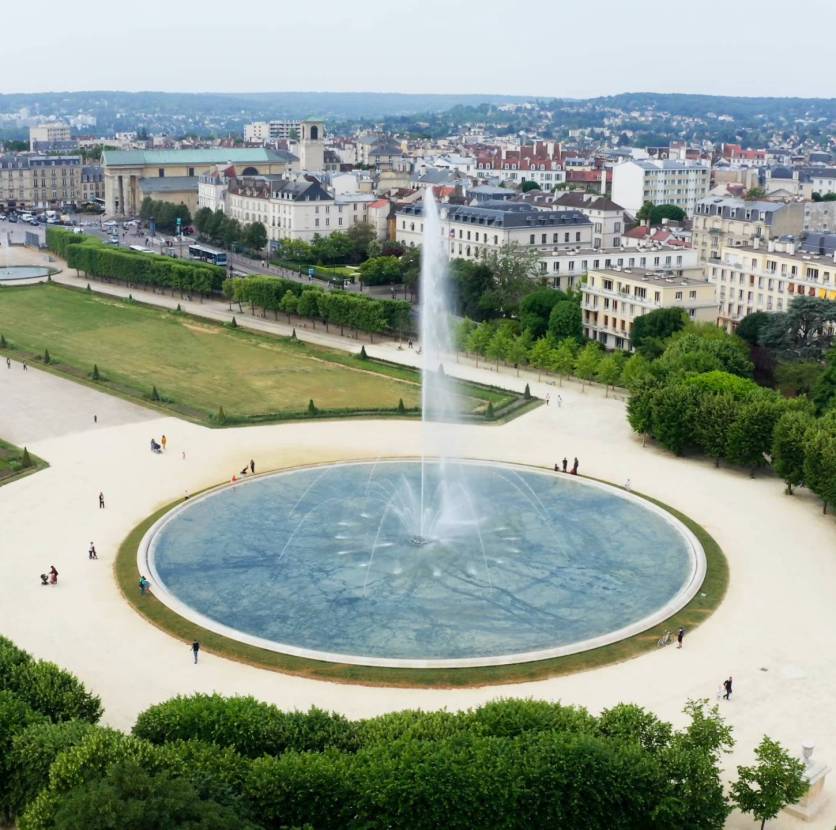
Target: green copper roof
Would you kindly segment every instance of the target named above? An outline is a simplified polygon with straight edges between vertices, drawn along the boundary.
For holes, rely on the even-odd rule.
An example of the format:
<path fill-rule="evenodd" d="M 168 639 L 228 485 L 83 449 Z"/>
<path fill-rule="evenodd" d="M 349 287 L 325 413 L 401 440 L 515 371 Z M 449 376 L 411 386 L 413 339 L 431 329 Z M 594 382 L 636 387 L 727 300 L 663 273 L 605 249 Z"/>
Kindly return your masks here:
<path fill-rule="evenodd" d="M 220 147 L 214 148 L 179 150 L 103 150 L 103 166 L 144 166 L 174 164 L 188 165 L 215 164 L 236 164 L 281 163 L 296 159 L 291 153 L 264 148 L 229 148 Z"/>

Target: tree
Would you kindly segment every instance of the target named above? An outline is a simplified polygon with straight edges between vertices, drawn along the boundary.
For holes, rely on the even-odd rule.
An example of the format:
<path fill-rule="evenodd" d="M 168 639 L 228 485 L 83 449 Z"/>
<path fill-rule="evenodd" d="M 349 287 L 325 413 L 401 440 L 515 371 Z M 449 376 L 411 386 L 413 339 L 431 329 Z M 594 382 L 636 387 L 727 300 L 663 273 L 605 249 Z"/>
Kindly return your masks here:
<path fill-rule="evenodd" d="M 836 348 L 831 348 L 827 355 L 827 365 L 823 372 L 819 375 L 811 391 L 811 398 L 819 414 L 823 413 L 832 408 L 836 408 Z"/>
<path fill-rule="evenodd" d="M 736 335 L 754 347 L 759 344 L 760 336 L 761 332 L 770 319 L 770 314 L 762 311 L 758 311 L 747 314 L 740 322 L 735 329 Z"/>
<path fill-rule="evenodd" d="M 522 193 L 526 193 L 533 190 L 541 190 L 540 186 L 533 180 L 526 180 L 521 183 L 520 189 Z"/>
<path fill-rule="evenodd" d="M 721 458 L 725 455 L 731 427 L 737 417 L 740 404 L 730 393 L 709 393 L 701 396 L 697 405 L 697 412 L 694 425 L 696 442 L 700 449 L 709 456 L 714 458 L 715 467 L 719 467 Z"/>
<path fill-rule="evenodd" d="M 766 198 L 767 194 L 766 190 L 763 187 L 755 186 L 747 190 L 744 196 L 744 200 L 749 201 L 753 201 Z"/>
<path fill-rule="evenodd" d="M 595 377 L 602 354 L 600 346 L 596 343 L 590 342 L 581 350 L 577 357 L 574 370 L 576 375 L 583 381 L 587 381 L 591 380 Z M 582 389 L 585 387 L 582 382 Z"/>
<path fill-rule="evenodd" d="M 394 256 L 381 256 L 368 259 L 360 265 L 360 271 L 363 283 L 367 285 L 383 285 L 400 283 L 402 279 L 401 265 L 399 259 Z"/>
<path fill-rule="evenodd" d="M 510 316 L 517 313 L 522 298 L 536 288 L 535 280 L 539 272 L 539 258 L 536 251 L 525 249 L 515 243 L 503 247 L 497 252 L 492 252 L 485 260 L 493 275 L 494 284 L 492 289 L 483 299 L 486 308 L 496 308 L 501 315 Z"/>
<path fill-rule="evenodd" d="M 688 318 L 684 311 L 678 308 L 661 308 L 635 318 L 631 331 L 631 345 L 639 353 L 650 358 L 656 358 L 661 352 L 660 343 L 684 327 Z"/>
<path fill-rule="evenodd" d="M 492 339 L 494 334 L 494 326 L 486 322 L 482 322 L 472 329 L 467 341 L 466 350 L 470 353 L 474 354 L 477 358 L 476 362 L 478 368 L 478 356 L 486 354 L 488 346 Z"/>
<path fill-rule="evenodd" d="M 352 263 L 359 263 L 365 260 L 368 255 L 368 246 L 377 237 L 374 228 L 367 222 L 359 222 L 350 226 L 345 232 L 345 236 L 350 244 L 350 249 L 349 258 Z"/>
<path fill-rule="evenodd" d="M 542 372 L 550 367 L 550 356 L 553 346 L 547 338 L 542 337 L 534 343 L 529 353 L 529 362 L 538 372 L 538 381 L 540 380 Z"/>
<path fill-rule="evenodd" d="M 265 226 L 260 222 L 252 222 L 244 227 L 243 238 L 244 244 L 255 251 L 261 251 L 267 244 L 268 238 Z"/>
<path fill-rule="evenodd" d="M 797 360 L 810 359 L 820 361 L 833 342 L 833 324 L 836 320 L 836 301 L 817 297 L 805 296 L 797 296 L 791 302 L 786 312 L 773 313 L 761 332 L 760 344 L 792 359 Z"/>
<path fill-rule="evenodd" d="M 547 333 L 550 315 L 555 305 L 559 302 L 568 298 L 564 292 L 549 288 L 539 288 L 526 295 L 520 304 L 519 317 L 521 328 L 525 331 L 529 331 L 534 339 L 541 338 Z"/>
<path fill-rule="evenodd" d="M 804 480 L 809 489 L 822 499 L 823 513 L 827 513 L 827 505 L 836 505 L 836 412 L 819 419 L 812 424 L 805 435 L 804 444 Z"/>
<path fill-rule="evenodd" d="M 207 207 L 202 207 L 197 210 L 194 217 L 194 225 L 199 234 L 204 234 L 208 232 L 213 216 L 211 209 Z"/>
<path fill-rule="evenodd" d="M 610 354 L 601 359 L 596 370 L 596 379 L 605 385 L 605 397 L 608 397 L 609 386 L 614 386 L 620 380 L 625 362 L 623 353 L 619 352 L 620 353 Z"/>
<path fill-rule="evenodd" d="M 808 786 L 803 762 L 795 758 L 778 742 L 765 736 L 755 750 L 757 764 L 753 766 L 737 766 L 738 779 L 731 786 L 731 800 L 740 810 L 753 816 L 763 830 L 766 821 L 777 816 L 782 808 L 797 801 L 807 792 Z"/>
<path fill-rule="evenodd" d="M 726 455 L 731 462 L 749 468 L 751 477 L 755 476 L 755 471 L 766 464 L 766 455 L 772 450 L 772 438 L 775 425 L 781 414 L 781 404 L 776 400 L 763 397 L 744 402 L 738 410 L 737 416 L 729 428 Z"/>
<path fill-rule="evenodd" d="M 748 356 L 748 347 L 738 338 L 728 335 L 715 327 L 709 332 L 705 330 L 690 327 L 672 337 L 658 361 L 658 367 L 669 375 L 712 372 L 717 370 L 745 377 L 752 377 L 753 366 Z"/>
<path fill-rule="evenodd" d="M 452 298 L 453 306 L 459 315 L 470 318 L 478 322 L 495 317 L 498 313 L 492 302 L 487 302 L 484 298 L 491 298 L 494 286 L 494 273 L 485 263 L 462 260 L 453 260 L 451 267 Z"/>
<path fill-rule="evenodd" d="M 524 332 L 523 334 L 519 335 L 510 342 L 506 353 L 507 361 L 515 367 L 517 376 L 519 376 L 519 367 L 527 362 L 531 348 L 531 339 L 528 332 Z"/>
<path fill-rule="evenodd" d="M 117 826 L 122 830 L 241 830 L 257 830 L 255 826 L 236 813 L 232 808 L 201 797 L 193 784 L 166 771 L 150 772 L 136 761 L 121 761 L 110 766 L 104 776 L 81 784 L 63 794 L 56 807 L 53 827 L 57 830 L 73 830 L 82 827 L 92 830 L 108 830 Z"/>
<path fill-rule="evenodd" d="M 622 373 L 622 381 L 623 385 L 632 390 L 637 388 L 649 381 L 652 377 L 652 371 L 650 362 L 640 354 L 637 353 L 628 358 L 624 365 Z"/>
<path fill-rule="evenodd" d="M 772 466 L 775 471 L 786 483 L 786 493 L 791 496 L 793 486 L 801 485 L 804 480 L 805 436 L 814 420 L 809 413 L 798 411 L 788 411 L 781 415 L 775 425 L 772 446 Z"/>
<path fill-rule="evenodd" d="M 292 290 L 288 289 L 283 296 L 280 305 L 280 310 L 286 314 L 288 323 L 290 322 L 291 316 L 297 312 L 298 303 L 298 299 Z"/>
<path fill-rule="evenodd" d="M 647 201 L 642 206 L 636 214 L 636 218 L 640 221 L 649 220 L 649 224 L 653 226 L 661 224 L 663 219 L 667 219 L 679 222 L 686 218 L 686 214 L 684 210 L 676 205 L 668 204 L 655 205 L 654 203 Z"/>
<path fill-rule="evenodd" d="M 548 333 L 554 340 L 558 341 L 568 338 L 581 342 L 583 338 L 582 316 L 579 301 L 575 298 L 562 300 L 555 304 L 549 316 L 548 327 Z"/>
<path fill-rule="evenodd" d="M 487 345 L 485 352 L 486 357 L 495 360 L 497 370 L 501 360 L 507 360 L 513 345 L 513 335 L 508 325 L 504 324 L 497 328 Z"/>
<path fill-rule="evenodd" d="M 559 346 L 550 350 L 549 364 L 549 368 L 558 375 L 561 383 L 564 376 L 571 374 L 575 367 L 575 354 L 572 345 L 573 341 L 566 339 Z"/>

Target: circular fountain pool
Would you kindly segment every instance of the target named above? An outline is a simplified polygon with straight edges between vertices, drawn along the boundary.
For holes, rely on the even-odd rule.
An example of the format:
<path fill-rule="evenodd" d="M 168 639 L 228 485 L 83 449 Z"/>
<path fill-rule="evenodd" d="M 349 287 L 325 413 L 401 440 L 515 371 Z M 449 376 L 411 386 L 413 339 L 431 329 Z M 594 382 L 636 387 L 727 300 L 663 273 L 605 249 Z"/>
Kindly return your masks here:
<path fill-rule="evenodd" d="M 38 266 L 24 266 L 10 266 L 0 267 L 0 283 L 24 280 L 46 279 L 50 273 L 50 269 Z"/>
<path fill-rule="evenodd" d="M 703 549 L 687 528 L 661 508 L 615 488 L 573 477 L 491 462 L 429 463 L 424 471 L 417 461 L 386 461 L 305 468 L 252 479 L 193 498 L 162 518 L 146 535 L 139 552 L 140 571 L 152 575 L 156 595 L 181 615 L 234 639 L 278 651 L 319 659 L 368 665 L 431 667 L 495 665 L 542 659 L 594 648 L 630 636 L 670 616 L 696 594 L 705 573 Z"/>

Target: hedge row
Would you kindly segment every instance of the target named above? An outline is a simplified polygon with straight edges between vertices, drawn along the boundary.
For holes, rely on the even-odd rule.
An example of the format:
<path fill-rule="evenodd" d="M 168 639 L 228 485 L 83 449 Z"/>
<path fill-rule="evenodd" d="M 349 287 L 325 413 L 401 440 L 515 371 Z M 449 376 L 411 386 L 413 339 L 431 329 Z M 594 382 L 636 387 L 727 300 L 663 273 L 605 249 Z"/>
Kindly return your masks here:
<path fill-rule="evenodd" d="M 680 732 L 637 706 L 619 705 L 595 717 L 582 709 L 537 701 L 504 700 L 462 713 L 409 711 L 356 722 L 314 709 L 306 713 L 287 713 L 253 699 L 197 695 L 156 705 L 141 715 L 131 736 L 103 728 L 26 726 L 16 740 L 13 760 L 19 767 L 14 805 L 28 804 L 19 821 L 19 830 L 41 830 L 66 824 L 57 820 L 67 799 L 93 787 L 120 766 L 162 782 L 185 781 L 205 800 L 234 809 L 241 826 L 334 828 L 457 828 L 487 827 L 514 830 L 533 827 L 720 830 L 728 812 L 717 770 L 717 756 L 731 742 L 727 728 L 704 703 L 690 705 L 691 725 Z"/>
<path fill-rule="evenodd" d="M 47 244 L 50 249 L 66 259 L 68 266 L 100 279 L 123 281 L 130 285 L 137 285 L 203 295 L 220 292 L 226 275 L 223 268 L 202 263 L 189 262 L 155 254 L 147 254 L 108 246 L 95 238 L 73 233 L 62 228 L 50 228 L 47 232 Z"/>
<path fill-rule="evenodd" d="M 265 313 L 272 312 L 278 319 L 278 314 L 294 315 L 330 326 L 339 326 L 341 335 L 347 328 L 372 334 L 388 331 L 403 335 L 411 330 L 411 305 L 404 301 L 374 299 L 364 295 L 327 291 L 320 288 L 281 278 L 264 276 L 251 276 L 227 280 L 224 284 L 224 294 L 232 302 L 250 306 L 253 312 L 258 309 Z"/>

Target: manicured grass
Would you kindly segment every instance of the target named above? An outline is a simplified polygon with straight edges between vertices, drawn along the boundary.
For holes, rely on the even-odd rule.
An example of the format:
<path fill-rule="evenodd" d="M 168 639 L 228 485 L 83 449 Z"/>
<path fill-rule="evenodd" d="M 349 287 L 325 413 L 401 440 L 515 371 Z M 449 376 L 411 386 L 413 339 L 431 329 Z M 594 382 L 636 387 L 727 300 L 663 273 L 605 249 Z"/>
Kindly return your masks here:
<path fill-rule="evenodd" d="M 0 439 L 0 486 L 49 466 L 47 463 L 33 454 L 29 453 L 29 464 L 25 465 L 24 450 Z"/>
<path fill-rule="evenodd" d="M 674 635 L 680 626 L 689 631 L 702 623 L 719 605 L 725 595 L 729 578 L 728 564 L 723 551 L 706 530 L 687 516 L 657 500 L 634 492 L 666 510 L 688 527 L 697 537 L 705 552 L 707 568 L 702 587 L 688 605 L 664 622 L 628 639 L 590 651 L 541 661 L 504 666 L 452 669 L 395 669 L 331 663 L 282 654 L 244 644 L 207 630 L 179 616 L 149 593 L 141 597 L 138 588 L 137 552 L 143 536 L 156 521 L 179 502 L 163 507 L 135 527 L 120 547 L 114 567 L 117 581 L 128 602 L 154 625 L 184 642 L 200 640 L 202 648 L 224 657 L 263 668 L 329 681 L 388 686 L 446 688 L 525 682 L 587 670 L 626 660 L 656 648 L 660 637 L 668 630 Z"/>
<path fill-rule="evenodd" d="M 192 316 L 53 284 L 0 289 L 0 330 L 12 349 L 32 362 L 49 350 L 52 370 L 90 383 L 95 363 L 100 377 L 95 385 L 114 394 L 141 399 L 195 420 L 211 423 L 222 406 L 227 423 L 262 422 L 266 420 L 305 416 L 311 399 L 322 415 L 395 414 L 402 399 L 405 409 L 417 413 L 420 402 L 420 379 L 416 371 L 285 338 L 250 332 Z M 495 410 L 516 400 L 515 394 L 462 383 L 460 402 L 464 414 L 480 414 L 491 401 Z M 155 386 L 159 397 L 151 399 Z"/>

